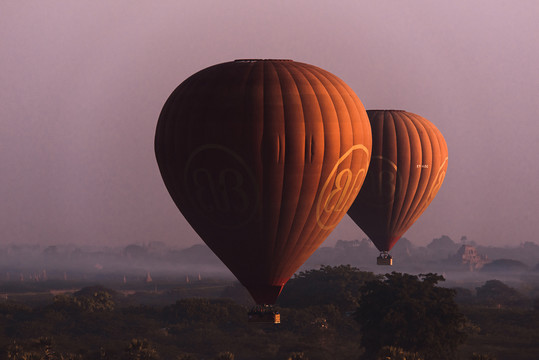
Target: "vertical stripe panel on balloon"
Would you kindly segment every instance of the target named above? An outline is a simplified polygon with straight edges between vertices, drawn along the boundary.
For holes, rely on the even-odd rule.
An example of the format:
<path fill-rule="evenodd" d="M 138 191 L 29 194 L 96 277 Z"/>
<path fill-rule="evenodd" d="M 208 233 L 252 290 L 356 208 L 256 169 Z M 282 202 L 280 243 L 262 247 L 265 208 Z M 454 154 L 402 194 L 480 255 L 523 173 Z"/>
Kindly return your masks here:
<path fill-rule="evenodd" d="M 352 174 L 359 171 L 360 164 L 359 160 L 364 156 L 369 156 L 362 149 L 366 150 L 365 141 L 356 140 L 357 129 L 353 128 L 352 116 L 357 120 L 359 116 L 358 106 L 362 110 L 364 115 L 364 109 L 361 103 L 357 103 L 352 97 L 353 91 L 338 78 L 332 78 L 331 83 L 327 82 L 329 87 L 335 90 L 331 93 L 333 101 L 337 104 L 336 108 L 338 117 L 341 146 L 339 161 L 342 160 L 337 166 L 335 177 L 331 183 L 336 185 L 334 191 L 336 194 L 334 203 L 330 205 L 329 218 L 326 220 L 324 228 L 310 245 L 308 252 L 312 253 L 334 228 L 346 213 L 346 211 L 355 197 L 350 194 L 354 193 L 357 194 L 364 178 L 364 173 L 353 178 Z M 321 76 L 329 78 L 330 74 L 322 70 L 320 70 Z M 359 134 L 368 139 L 368 134 Z"/>
<path fill-rule="evenodd" d="M 316 79 L 320 86 L 324 89 L 323 96 L 318 95 L 318 100 L 322 110 L 324 129 L 324 142 L 326 145 L 324 155 L 323 171 L 319 180 L 319 186 L 317 192 L 317 201 L 312 208 L 315 212 L 316 220 L 320 224 L 320 215 L 318 211 L 319 203 L 323 198 L 324 182 L 333 169 L 333 165 L 339 157 L 340 149 L 340 134 L 339 111 L 342 111 L 342 104 L 338 104 L 338 99 L 335 95 L 336 90 L 331 82 L 321 74 L 317 68 L 313 68 L 310 72 L 311 76 Z M 298 248 L 298 255 L 306 259 L 312 252 L 313 243 L 320 244 L 320 237 L 328 234 L 315 224 L 312 228 L 311 232 L 302 245 L 301 249 Z M 326 219 L 331 214 L 327 214 Z"/>
<path fill-rule="evenodd" d="M 325 114 L 327 106 L 327 91 L 323 85 L 313 76 L 311 68 L 298 63 L 296 68 L 303 76 L 305 80 L 305 85 L 312 89 L 313 95 L 313 108 L 308 107 L 304 107 L 306 118 L 305 120 L 311 124 L 314 138 L 314 149 L 312 162 L 307 169 L 310 171 L 311 175 L 305 174 L 303 178 L 309 181 L 308 187 L 312 192 L 312 198 L 308 199 L 310 203 L 306 208 L 306 219 L 300 233 L 299 240 L 287 250 L 287 256 L 292 259 L 295 259 L 293 263 L 286 264 L 282 271 L 285 273 L 293 274 L 297 268 L 297 265 L 302 263 L 307 242 L 310 240 L 308 235 L 316 226 L 315 200 L 319 197 L 319 186 L 324 169 L 324 157 L 327 150 L 328 143 L 326 141 L 327 124 L 325 124 Z M 316 117 L 311 120 L 307 117 L 307 110 Z"/>
<path fill-rule="evenodd" d="M 424 122 L 431 142 L 432 164 L 433 168 L 430 174 L 427 188 L 425 193 L 421 202 L 423 205 L 419 207 L 416 211 L 414 215 L 414 219 L 417 219 L 426 209 L 430 203 L 432 199 L 431 195 L 436 182 L 437 175 L 439 169 L 442 164 L 442 156 L 443 156 L 440 152 L 440 147 L 438 135 L 438 131 L 431 123 L 427 123 L 420 119 L 420 121 Z"/>
<path fill-rule="evenodd" d="M 414 223 L 418 216 L 414 215 L 426 191 L 429 179 L 432 172 L 432 152 L 431 141 L 428 135 L 428 132 L 425 126 L 425 122 L 418 119 L 408 112 L 407 115 L 417 129 L 420 138 L 421 152 L 422 155 L 420 164 L 416 164 L 422 166 L 418 169 L 420 172 L 420 179 L 415 192 L 413 201 L 401 225 L 401 231 L 404 233 Z M 414 166 L 414 162 L 412 162 L 412 166 Z M 423 167 L 425 165 L 428 167 Z"/>
<path fill-rule="evenodd" d="M 260 235 L 264 238 L 265 248 L 261 248 L 261 260 L 269 264 L 275 245 L 278 228 L 279 218 L 283 188 L 284 172 L 284 130 L 284 114 L 282 108 L 282 96 L 280 86 L 275 86 L 279 82 L 276 70 L 271 62 L 264 62 L 264 125 L 263 148 L 264 180 L 266 180 L 264 184 L 263 197 L 264 210 L 263 219 L 263 234 Z M 264 274 L 264 278 L 270 275 Z"/>
<path fill-rule="evenodd" d="M 283 187 L 278 229 L 276 237 L 276 242 L 273 254 L 274 257 L 284 253 L 288 242 L 290 240 L 290 234 L 294 221 L 300 197 L 301 185 L 303 181 L 305 145 L 305 127 L 304 118 L 297 86 L 287 68 L 277 63 L 276 67 L 282 91 L 282 97 L 284 113 L 284 140 L 286 151 L 284 157 L 284 172 Z M 277 264 L 272 264 L 272 273 L 275 277 L 281 270 L 276 268 Z"/>
<path fill-rule="evenodd" d="M 409 135 L 403 120 L 395 113 L 391 113 L 392 118 L 396 128 L 398 152 L 397 156 L 398 171 L 400 182 L 397 183 L 397 187 L 395 191 L 395 197 L 393 205 L 392 216 L 390 226 L 391 238 L 387 240 L 389 248 L 391 248 L 393 244 L 395 235 L 395 229 L 396 223 L 403 209 L 405 195 L 408 187 L 410 172 L 410 161 L 411 145 Z"/>
<path fill-rule="evenodd" d="M 334 163 L 338 158 L 338 150 L 339 144 L 332 136 L 332 128 L 335 124 L 328 122 L 328 118 L 335 118 L 335 109 L 332 103 L 327 89 L 314 73 L 312 68 L 306 68 L 298 63 L 298 68 L 303 74 L 313 89 L 317 104 L 319 108 L 320 120 L 320 130 L 314 135 L 321 140 L 315 142 L 315 160 L 313 163 L 320 166 L 320 171 L 317 176 L 312 177 L 313 185 L 316 189 L 315 198 L 317 202 L 320 198 L 320 193 L 323 186 L 323 181 L 332 170 L 328 168 L 327 163 Z M 306 250 L 309 246 L 313 238 L 320 230 L 317 223 L 316 209 L 317 203 L 314 202 L 309 212 L 308 218 L 302 231 L 300 237 L 302 241 L 295 244 L 290 253 L 292 258 L 298 258 L 298 262 L 308 257 Z M 286 271 L 293 273 L 296 269 L 292 266 L 288 266 Z"/>
<path fill-rule="evenodd" d="M 310 220 L 310 213 L 314 206 L 321 170 L 322 172 L 322 156 L 324 149 L 324 138 L 323 123 L 321 109 L 312 84 L 307 79 L 310 70 L 298 64 L 289 70 L 299 90 L 299 98 L 305 120 L 305 145 L 309 144 L 305 148 L 305 156 L 303 180 L 301 187 L 300 198 L 289 240 L 287 248 L 285 250 L 285 258 L 290 260 L 284 262 L 283 266 L 280 271 L 280 277 L 291 276 L 302 262 L 302 258 L 298 258 L 297 251 L 303 249 L 308 239 L 303 235 L 306 228 L 312 225 L 313 221 Z"/>
<path fill-rule="evenodd" d="M 421 142 L 418 130 L 414 123 L 408 118 L 407 114 L 401 112 L 397 115 L 404 120 L 403 123 L 406 128 L 410 146 L 410 161 L 408 169 L 409 173 L 409 179 L 408 184 L 404 192 L 404 202 L 398 218 L 395 223 L 394 230 L 394 238 L 399 239 L 408 227 L 405 221 L 405 219 L 410 210 L 414 198 L 417 191 L 421 176 L 422 154 Z"/>
<path fill-rule="evenodd" d="M 398 152 L 398 143 L 396 127 L 389 112 L 385 111 L 381 115 L 384 120 L 383 140 L 384 144 L 382 151 L 382 158 L 390 160 L 396 167 L 394 173 L 390 173 L 384 172 L 379 179 L 380 183 L 379 188 L 384 189 L 386 183 L 392 185 L 392 192 L 388 197 L 388 202 L 384 206 L 383 220 L 385 225 L 384 227 L 380 227 L 378 231 L 373 230 L 376 235 L 374 239 L 370 239 L 379 247 L 386 247 L 385 244 L 390 236 L 390 224 L 393 212 L 393 205 L 395 201 L 395 196 L 397 195 L 398 185 L 400 179 L 399 175 Z"/>

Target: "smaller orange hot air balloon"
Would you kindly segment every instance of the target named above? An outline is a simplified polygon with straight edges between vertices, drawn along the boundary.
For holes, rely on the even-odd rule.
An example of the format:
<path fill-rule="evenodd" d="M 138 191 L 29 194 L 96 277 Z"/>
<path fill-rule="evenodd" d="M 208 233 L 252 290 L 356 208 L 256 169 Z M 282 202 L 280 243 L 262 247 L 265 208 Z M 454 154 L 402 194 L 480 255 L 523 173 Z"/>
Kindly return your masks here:
<path fill-rule="evenodd" d="M 431 122 L 420 116 L 409 112 L 397 110 L 368 110 L 368 114 L 373 135 L 372 154 L 368 172 L 363 187 L 347 213 L 354 221 L 369 237 L 381 253 L 378 261 L 378 265 L 392 265 L 392 258 L 388 253 L 399 239 L 421 215 L 435 197 L 444 179 L 448 162 L 448 152 L 446 143 L 441 133 Z"/>

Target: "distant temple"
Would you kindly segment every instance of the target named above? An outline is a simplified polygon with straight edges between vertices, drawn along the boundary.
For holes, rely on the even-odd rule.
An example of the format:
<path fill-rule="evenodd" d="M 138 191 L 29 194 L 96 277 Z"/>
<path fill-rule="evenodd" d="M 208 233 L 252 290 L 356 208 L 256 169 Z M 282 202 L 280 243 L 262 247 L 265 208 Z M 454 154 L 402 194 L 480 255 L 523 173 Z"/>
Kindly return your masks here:
<path fill-rule="evenodd" d="M 462 245 L 458 250 L 454 258 L 455 261 L 461 264 L 469 266 L 470 271 L 481 269 L 485 264 L 489 262 L 487 255 L 478 254 L 476 249 L 474 246 L 466 245 Z"/>

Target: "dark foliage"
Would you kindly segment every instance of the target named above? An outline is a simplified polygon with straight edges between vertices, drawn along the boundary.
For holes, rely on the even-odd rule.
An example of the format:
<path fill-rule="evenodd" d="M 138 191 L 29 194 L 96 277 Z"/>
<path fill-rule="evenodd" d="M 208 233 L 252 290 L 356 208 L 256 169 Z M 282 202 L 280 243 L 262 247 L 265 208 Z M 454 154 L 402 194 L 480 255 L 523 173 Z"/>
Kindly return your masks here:
<path fill-rule="evenodd" d="M 73 296 L 63 295 L 59 295 L 54 298 L 54 303 L 56 308 L 64 310 L 88 312 L 92 312 L 112 311 L 115 307 L 115 302 L 112 297 L 116 295 L 114 291 L 101 286 L 89 286 L 91 287 L 86 287 L 74 293 Z"/>
<path fill-rule="evenodd" d="M 534 360 L 539 359 L 539 342 L 537 341 L 539 332 L 539 312 L 517 308 L 495 308 L 483 306 L 467 306 L 462 308 L 463 313 L 472 323 L 476 324 L 478 331 L 470 336 L 468 341 L 462 347 L 460 351 L 461 358 L 465 358 L 463 354 L 476 353 L 476 355 L 481 354 L 484 359 L 513 360 Z"/>
<path fill-rule="evenodd" d="M 349 265 L 334 266 L 323 266 L 318 270 L 312 270 L 301 272 L 288 282 L 278 300 L 278 304 L 285 307 L 302 308 L 311 306 L 328 305 L 334 305 L 343 312 L 356 310 L 360 293 L 360 289 L 366 282 L 378 279 L 378 276 L 370 272 L 365 272 Z"/>
<path fill-rule="evenodd" d="M 418 353 L 426 359 L 448 359 L 453 358 L 458 345 L 465 341 L 466 335 L 464 331 L 465 319 L 454 300 L 455 293 L 453 290 L 436 286 L 438 282 L 444 280 L 442 276 L 431 274 L 417 276 L 393 272 L 385 275 L 385 280 L 368 282 L 361 290 L 361 296 L 355 317 L 361 326 L 362 330 L 361 344 L 365 348 L 367 357 L 375 358 L 381 349 L 387 346 L 394 346 L 410 352 Z"/>
<path fill-rule="evenodd" d="M 455 292 L 455 301 L 459 304 L 469 304 L 474 303 L 475 299 L 474 295 L 470 289 L 461 287 L 454 287 L 453 289 Z"/>
<path fill-rule="evenodd" d="M 529 305 L 529 300 L 521 294 L 515 289 L 498 280 L 489 280 L 482 286 L 476 288 L 476 292 L 477 300 L 481 303 L 487 304 L 494 307 L 521 306 L 525 307 Z"/>
<path fill-rule="evenodd" d="M 366 278 L 382 284 L 389 282 L 388 278 L 383 279 L 348 266 L 304 272 L 297 283 L 313 281 L 322 289 L 333 289 L 327 298 L 322 296 L 311 298 L 314 290 L 308 286 L 296 288 L 298 301 L 304 301 L 307 306 L 279 307 L 282 321 L 280 325 L 247 323 L 248 308 L 230 300 L 211 298 L 192 298 L 200 293 L 192 283 L 178 288 L 186 298 L 171 298 L 168 292 L 150 294 L 160 301 L 139 302 L 106 288 L 95 286 L 85 288 L 72 294 L 67 293 L 30 306 L 11 301 L 0 301 L 0 359 L 10 359 L 115 360 L 137 359 L 186 360 L 212 360 L 220 357 L 246 360 L 301 359 L 317 360 L 334 359 L 368 359 L 367 355 L 362 355 L 361 338 L 368 339 L 373 329 L 363 329 L 347 309 L 362 292 L 360 283 L 364 285 Z M 477 359 L 532 360 L 539 359 L 539 345 L 536 340 L 539 329 L 539 312 L 529 308 L 493 308 L 479 304 L 473 295 L 474 302 L 460 308 L 473 324 L 474 332 L 469 335 L 469 340 L 459 348 L 459 359 L 470 359 L 474 351 Z M 403 327 L 394 331 L 401 339 L 422 336 L 421 342 L 432 341 L 422 333 L 414 334 L 419 322 L 437 337 L 451 337 L 430 323 L 444 321 L 447 313 L 422 311 L 422 307 L 433 308 L 433 302 L 444 302 L 436 284 L 441 278 L 434 275 L 417 277 L 399 274 L 388 276 L 393 280 L 389 294 L 401 293 L 401 299 L 391 308 L 394 325 Z M 419 353 L 399 345 L 385 346 L 379 354 L 392 359 L 426 359 L 424 353 L 436 351 L 441 353 L 429 358 L 442 359 L 446 351 L 440 349 L 436 343 L 426 343 L 433 348 Z M 231 283 L 225 282 L 214 284 L 221 293 Z M 460 289 L 467 299 L 471 293 Z M 207 283 L 200 282 L 200 287 L 208 287 Z"/>
<path fill-rule="evenodd" d="M 225 324 L 237 323 L 237 319 L 242 318 L 246 314 L 246 309 L 230 300 L 224 299 L 189 298 L 177 301 L 174 305 L 166 306 L 163 310 L 163 319 L 169 324 L 189 324 L 205 322 L 211 322 Z"/>

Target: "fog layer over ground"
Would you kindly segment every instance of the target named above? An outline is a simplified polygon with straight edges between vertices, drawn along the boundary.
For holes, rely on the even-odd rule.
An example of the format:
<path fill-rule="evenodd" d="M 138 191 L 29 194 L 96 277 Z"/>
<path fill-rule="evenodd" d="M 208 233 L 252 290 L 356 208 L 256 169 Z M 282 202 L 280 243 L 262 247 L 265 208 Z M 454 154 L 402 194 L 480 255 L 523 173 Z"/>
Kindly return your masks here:
<path fill-rule="evenodd" d="M 0 248 L 0 283 L 32 283 L 50 280 L 61 281 L 92 281 L 126 285 L 147 283 L 156 280 L 178 285 L 205 279 L 237 280 L 206 245 L 196 245 L 186 248 L 172 248 L 158 241 L 144 245 L 129 245 L 125 247 L 80 247 L 73 245 L 59 245 L 42 247 L 34 245 L 11 245 Z M 333 247 L 321 247 L 306 262 L 299 271 L 306 271 L 328 265 L 334 266 L 349 264 L 362 270 L 382 274 L 394 271 L 416 274 L 437 273 L 445 277 L 447 286 L 474 286 L 491 279 L 498 279 L 519 286 L 539 286 L 539 244 L 529 242 L 513 247 L 500 247 L 484 246 L 468 240 L 454 241 L 445 235 L 432 240 L 427 246 L 415 246 L 406 239 L 402 239 L 391 252 L 394 260 L 394 266 L 376 266 L 376 259 L 379 253 L 368 239 L 348 241 L 340 239 Z M 463 248 L 474 255 L 463 257 Z"/>

